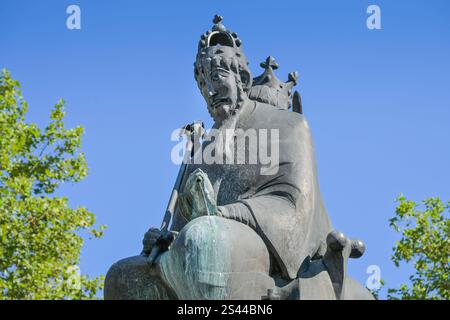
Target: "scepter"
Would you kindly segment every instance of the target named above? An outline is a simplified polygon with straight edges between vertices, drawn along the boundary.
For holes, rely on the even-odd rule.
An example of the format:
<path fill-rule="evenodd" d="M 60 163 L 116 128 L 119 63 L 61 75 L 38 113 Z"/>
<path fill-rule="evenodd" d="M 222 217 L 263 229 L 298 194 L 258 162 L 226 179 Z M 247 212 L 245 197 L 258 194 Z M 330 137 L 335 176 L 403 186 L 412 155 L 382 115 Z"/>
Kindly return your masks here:
<path fill-rule="evenodd" d="M 205 131 L 203 121 L 196 121 L 183 127 L 180 132 L 180 136 L 185 135 L 187 139 L 185 152 L 183 161 L 177 176 L 165 213 L 160 229 L 161 231 L 161 235 L 157 240 L 148 258 L 148 263 L 151 267 L 161 251 L 166 250 L 173 239 L 173 234 L 168 231 L 169 225 L 173 217 L 178 199 L 182 181 L 188 165 L 194 155 L 195 148 L 194 150 L 195 139 L 201 140 L 199 139 L 203 137 Z"/>

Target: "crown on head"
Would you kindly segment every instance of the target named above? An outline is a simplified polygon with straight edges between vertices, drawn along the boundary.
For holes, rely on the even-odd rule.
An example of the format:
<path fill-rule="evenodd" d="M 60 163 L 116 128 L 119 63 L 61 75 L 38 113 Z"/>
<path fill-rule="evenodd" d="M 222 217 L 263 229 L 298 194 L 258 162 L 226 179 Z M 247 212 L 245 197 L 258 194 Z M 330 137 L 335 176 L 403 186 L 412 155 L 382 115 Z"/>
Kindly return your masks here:
<path fill-rule="evenodd" d="M 244 91 L 248 92 L 250 90 L 252 83 L 252 76 L 250 71 L 248 68 L 248 62 L 241 47 L 242 43 L 236 33 L 226 29 L 222 22 L 222 17 L 216 14 L 213 20 L 214 24 L 212 28 L 203 34 L 201 36 L 199 43 L 197 55 L 194 65 L 194 74 L 197 81 L 199 81 L 199 76 L 210 68 L 218 66 L 223 66 L 227 71 L 231 67 L 235 72 L 239 73 L 243 86 Z"/>
<path fill-rule="evenodd" d="M 261 75 L 252 79 L 251 73 L 247 66 L 248 63 L 242 49 L 242 42 L 236 33 L 229 30 L 222 24 L 222 17 L 219 15 L 215 15 L 212 28 L 201 35 L 198 47 L 196 62 L 194 63 L 196 80 L 198 81 L 198 76 L 205 67 L 212 63 L 217 55 L 232 57 L 238 61 L 240 66 L 239 71 L 245 85 L 244 90 L 247 92 L 250 99 L 269 104 L 280 109 L 289 109 L 292 105 L 294 111 L 302 113 L 301 98 L 298 92 L 292 93 L 292 88 L 297 84 L 298 72 L 293 72 L 289 73 L 287 82 L 280 81 L 273 72 L 279 67 L 274 58 L 270 56 L 259 65 L 265 70 Z M 226 59 L 222 59 L 220 63 L 226 63 Z"/>
<path fill-rule="evenodd" d="M 213 20 L 214 26 L 209 30 L 203 34 L 201 36 L 199 43 L 199 51 L 201 49 L 218 45 L 231 47 L 234 48 L 239 48 L 242 43 L 237 34 L 229 30 L 222 24 L 222 20 L 223 20 L 222 16 L 216 14 Z"/>

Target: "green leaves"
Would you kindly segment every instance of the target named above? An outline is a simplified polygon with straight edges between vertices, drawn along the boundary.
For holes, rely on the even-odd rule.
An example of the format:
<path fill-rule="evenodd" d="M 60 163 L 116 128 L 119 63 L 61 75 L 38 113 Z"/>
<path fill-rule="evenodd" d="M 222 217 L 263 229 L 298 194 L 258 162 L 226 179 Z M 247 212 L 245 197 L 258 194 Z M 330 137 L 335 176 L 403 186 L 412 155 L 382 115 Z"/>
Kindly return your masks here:
<path fill-rule="evenodd" d="M 393 299 L 450 299 L 450 220 L 447 215 L 450 210 L 450 203 L 445 204 L 438 198 L 429 198 L 423 201 L 421 205 L 406 199 L 402 194 L 397 200 L 396 215 L 390 220 L 390 224 L 397 232 L 401 233 L 401 239 L 394 245 L 392 260 L 398 268 L 402 262 L 414 264 L 415 273 L 409 277 L 410 285 L 403 285 L 396 289 L 388 289 L 388 298 Z"/>
<path fill-rule="evenodd" d="M 11 78 L 7 71 L 3 70 L 0 76 L 0 268 L 0 299 L 78 299 L 93 298 L 104 282 L 102 277 L 92 279 L 73 271 L 78 269 L 80 251 L 83 243 L 82 232 L 95 237 L 102 237 L 104 226 L 94 228 L 95 216 L 83 207 L 73 209 L 68 206 L 68 199 L 61 197 L 50 197 L 63 182 L 75 183 L 87 176 L 88 171 L 85 156 L 80 150 L 83 127 L 66 129 L 64 123 L 64 101 L 60 100 L 51 111 L 49 124 L 43 129 L 34 124 L 25 123 L 25 118 L 28 107 L 21 95 L 19 83 Z"/>

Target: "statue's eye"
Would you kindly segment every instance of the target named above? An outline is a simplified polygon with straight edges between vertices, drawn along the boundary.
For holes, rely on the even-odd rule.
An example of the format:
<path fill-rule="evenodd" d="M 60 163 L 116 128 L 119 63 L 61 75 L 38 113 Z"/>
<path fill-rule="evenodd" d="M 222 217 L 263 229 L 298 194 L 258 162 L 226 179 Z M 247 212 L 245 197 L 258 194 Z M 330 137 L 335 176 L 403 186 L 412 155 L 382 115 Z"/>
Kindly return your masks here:
<path fill-rule="evenodd" d="M 220 73 L 216 73 L 212 76 L 212 80 L 217 81 L 221 80 L 226 78 L 226 76 Z"/>

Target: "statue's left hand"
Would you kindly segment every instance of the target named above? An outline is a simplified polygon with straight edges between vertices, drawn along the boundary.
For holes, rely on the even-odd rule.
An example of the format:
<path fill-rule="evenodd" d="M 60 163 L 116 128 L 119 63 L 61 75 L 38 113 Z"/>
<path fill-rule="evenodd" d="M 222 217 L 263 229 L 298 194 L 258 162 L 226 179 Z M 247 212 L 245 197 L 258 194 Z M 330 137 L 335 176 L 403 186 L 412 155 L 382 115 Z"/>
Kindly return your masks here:
<path fill-rule="evenodd" d="M 151 252 L 149 252 L 148 259 L 147 261 L 149 265 L 153 265 L 156 260 L 157 257 L 162 253 L 168 250 L 171 245 L 175 240 L 178 234 L 178 232 L 176 231 L 170 230 L 162 230 L 164 231 L 160 231 L 160 235 L 159 236 L 156 240 L 151 250 Z"/>
<path fill-rule="evenodd" d="M 144 254 L 149 255 L 157 240 L 161 235 L 161 230 L 157 228 L 153 227 L 146 232 L 142 241 L 143 247 L 142 254 Z"/>

